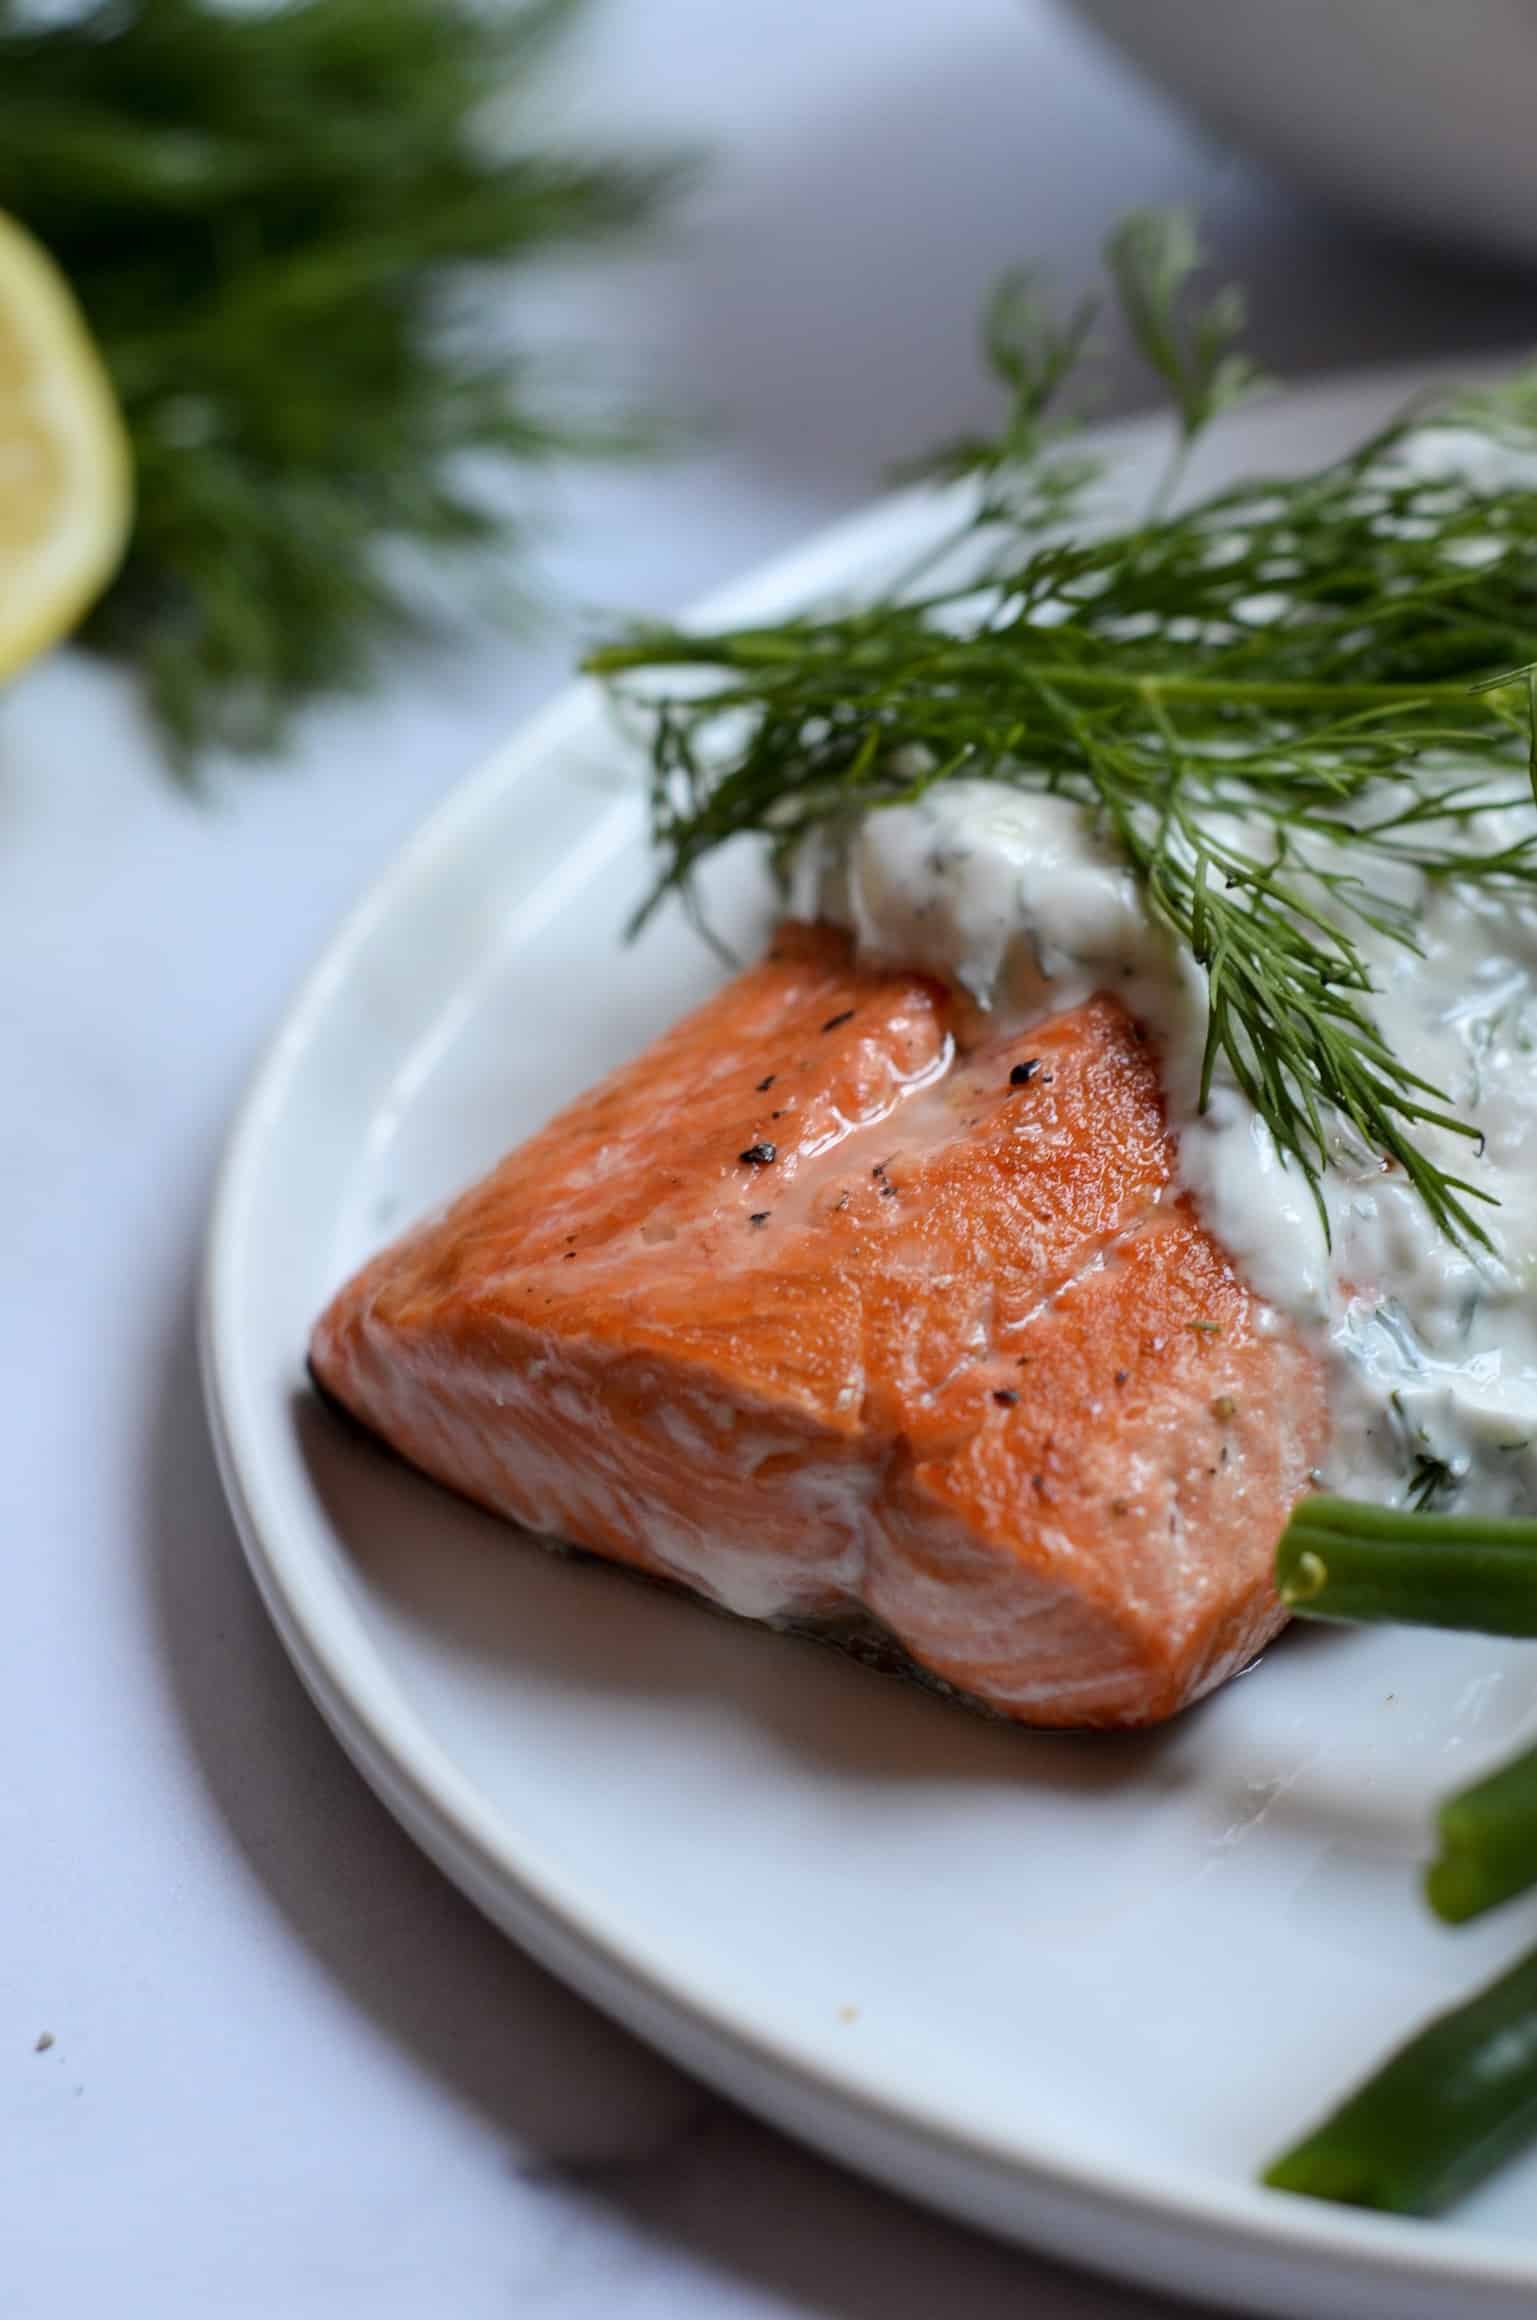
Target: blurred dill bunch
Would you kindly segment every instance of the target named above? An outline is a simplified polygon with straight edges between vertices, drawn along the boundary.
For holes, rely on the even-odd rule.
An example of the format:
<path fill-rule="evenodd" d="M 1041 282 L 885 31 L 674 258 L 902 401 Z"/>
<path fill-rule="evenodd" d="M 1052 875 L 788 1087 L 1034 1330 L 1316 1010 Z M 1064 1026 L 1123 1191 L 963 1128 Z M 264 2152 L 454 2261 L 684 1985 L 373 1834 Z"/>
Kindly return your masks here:
<path fill-rule="evenodd" d="M 634 431 L 562 405 L 535 360 L 490 346 L 473 313 L 489 276 L 647 223 L 676 174 L 671 166 L 551 152 L 538 133 L 541 67 L 585 0 L 297 0 L 222 6 L 215 0 L 0 0 L 0 199 L 63 265 L 97 337 L 127 420 L 136 459 L 137 515 L 128 557 L 84 638 L 137 667 L 174 761 L 186 769 L 209 747 L 268 750 L 306 699 L 368 681 L 384 648 L 431 627 L 421 572 L 480 568 L 518 543 L 520 524 L 508 508 L 507 475 L 560 454 L 623 449 Z"/>

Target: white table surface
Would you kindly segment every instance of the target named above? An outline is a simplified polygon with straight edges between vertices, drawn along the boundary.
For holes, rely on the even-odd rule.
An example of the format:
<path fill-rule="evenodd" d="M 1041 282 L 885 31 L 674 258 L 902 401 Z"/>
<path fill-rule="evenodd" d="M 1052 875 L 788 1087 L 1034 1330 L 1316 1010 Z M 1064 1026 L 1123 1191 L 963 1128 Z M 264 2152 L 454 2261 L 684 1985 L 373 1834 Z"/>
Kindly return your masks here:
<path fill-rule="evenodd" d="M 527 303 L 539 329 L 611 350 L 657 407 L 711 415 L 712 439 L 666 469 L 589 476 L 549 492 L 545 565 L 573 608 L 537 637 L 471 641 L 370 701 L 315 717 L 287 763 L 214 778 L 200 801 L 165 780 L 123 680 L 64 654 L 20 683 L 0 713 L 1 1193 L 9 1226 L 0 1331 L 0 1489 L 11 1602 L 0 1645 L 0 2310 L 11 2320 L 257 2315 L 263 2320 L 613 2320 L 628 2316 L 1146 2320 L 1173 2308 L 987 2243 L 838 2174 L 688 2083 L 521 1959 L 419 1858 L 345 1763 L 297 1687 L 248 1583 L 211 1463 L 194 1369 L 192 1294 L 210 1177 L 235 1095 L 289 990 L 338 915 L 447 785 L 560 681 L 587 606 L 671 608 L 862 499 L 884 462 L 981 415 L 969 329 L 982 289 L 1005 260 L 1044 251 L 1076 282 L 1105 223 L 1129 202 L 1195 197 L 1227 262 L 1253 284 L 1267 359 L 1288 371 L 1514 341 L 1530 326 L 1531 284 L 1386 246 L 1313 209 L 1204 142 L 1039 0 L 611 0 L 571 64 L 556 116 L 644 141 L 682 137 L 714 155 L 663 256 L 560 274 Z M 1121 367 L 1112 404 L 1142 391 Z"/>

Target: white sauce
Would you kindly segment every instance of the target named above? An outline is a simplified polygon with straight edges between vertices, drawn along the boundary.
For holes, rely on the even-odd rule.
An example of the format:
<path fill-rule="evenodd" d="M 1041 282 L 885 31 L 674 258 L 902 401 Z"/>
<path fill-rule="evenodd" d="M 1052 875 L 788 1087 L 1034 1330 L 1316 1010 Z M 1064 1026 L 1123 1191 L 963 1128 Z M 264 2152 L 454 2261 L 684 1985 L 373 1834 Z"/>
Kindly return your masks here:
<path fill-rule="evenodd" d="M 1323 1480 L 1332 1489 L 1402 1504 L 1413 1492 L 1417 1456 L 1445 1460 L 1458 1486 L 1443 1502 L 1470 1513 L 1537 1509 L 1537 906 L 1411 883 L 1398 891 L 1413 904 L 1424 955 L 1352 923 L 1352 933 L 1373 967 L 1376 1017 L 1390 1047 L 1484 1135 L 1484 1150 L 1440 1130 L 1421 1131 L 1425 1152 L 1499 1202 L 1481 1210 L 1495 1254 L 1475 1263 L 1441 1236 L 1412 1188 L 1341 1138 L 1324 1186 L 1332 1247 L 1300 1169 L 1283 1163 L 1263 1122 L 1221 1070 L 1204 1116 L 1196 1105 L 1206 1011 L 1200 970 L 1146 919 L 1132 874 L 1073 803 L 977 783 L 943 783 L 915 803 L 861 817 L 841 837 L 821 839 L 800 866 L 798 904 L 850 926 L 866 958 L 924 968 L 955 983 L 1007 1027 L 1112 991 L 1160 1037 L 1165 1091 L 1183 1178 L 1207 1223 L 1263 1297 L 1324 1349 L 1330 1372 L 1331 1443 Z M 1491 844 L 1502 817 L 1488 815 Z"/>

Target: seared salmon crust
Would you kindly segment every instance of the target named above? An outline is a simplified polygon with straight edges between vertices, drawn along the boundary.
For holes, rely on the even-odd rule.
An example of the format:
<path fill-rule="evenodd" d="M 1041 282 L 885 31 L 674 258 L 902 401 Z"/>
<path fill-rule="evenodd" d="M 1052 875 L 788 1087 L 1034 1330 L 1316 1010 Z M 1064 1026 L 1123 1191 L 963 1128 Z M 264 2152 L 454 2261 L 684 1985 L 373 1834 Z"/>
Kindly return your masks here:
<path fill-rule="evenodd" d="M 1269 1577 L 1275 1542 L 1321 1453 L 1327 1423 L 1320 1365 L 1295 1334 L 1253 1295 L 1179 1189 L 1153 1046 L 1113 997 L 1099 996 L 1013 1037 L 964 1037 L 955 1001 L 925 976 L 857 966 L 841 932 L 790 924 L 767 956 L 532 1137 L 446 1210 L 386 1249 L 341 1289 L 315 1328 L 309 1358 L 323 1390 L 421 1469 L 520 1524 L 692 1587 L 732 1612 L 796 1624 L 873 1621 L 922 1669 L 1021 1722 L 1132 1726 L 1165 1718 L 1242 1666 L 1283 1622 Z"/>

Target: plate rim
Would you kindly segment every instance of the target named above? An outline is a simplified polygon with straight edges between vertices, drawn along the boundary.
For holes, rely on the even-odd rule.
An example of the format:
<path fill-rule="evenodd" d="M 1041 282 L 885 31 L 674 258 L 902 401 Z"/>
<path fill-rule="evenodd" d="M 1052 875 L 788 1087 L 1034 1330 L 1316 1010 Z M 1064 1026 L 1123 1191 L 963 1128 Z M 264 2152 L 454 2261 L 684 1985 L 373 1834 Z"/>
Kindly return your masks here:
<path fill-rule="evenodd" d="M 590 1999 L 693 2071 L 801 2137 L 926 2201 L 995 2231 L 1008 2229 L 984 2204 L 924 2183 L 915 2166 L 923 2159 L 979 2169 L 1060 2210 L 1014 2235 L 1100 2269 L 1125 2271 L 1125 2259 L 1081 2246 L 1062 2226 L 1066 2215 L 1115 2217 L 1150 2234 L 1176 2231 L 1234 2257 L 1268 2264 L 1267 2300 L 1299 2262 L 1323 2260 L 1367 2287 L 1397 2283 L 1537 2292 L 1537 2249 L 1502 2235 L 1462 2231 L 1443 2237 L 1421 2223 L 1203 2179 L 1187 2171 L 1062 2153 L 1028 2130 L 1004 2140 L 860 2082 L 856 2049 L 840 2064 L 689 1988 L 646 1947 L 595 1921 L 549 1865 L 523 1861 L 497 1833 L 495 1817 L 403 1694 L 362 1626 L 345 1655 L 307 1589 L 281 1513 L 265 1487 L 259 1413 L 248 1407 L 237 1361 L 246 1216 L 261 1169 L 263 1145 L 306 1047 L 376 929 L 491 806 L 567 734 L 588 728 L 604 697 L 593 680 L 578 678 L 526 718 L 432 810 L 343 916 L 285 1005 L 232 1117 L 210 1204 L 198 1304 L 200 1375 L 219 1471 L 258 1592 L 305 1687 L 350 1758 L 409 1834 L 494 1922 Z M 943 503 L 921 486 L 874 500 L 687 607 L 679 625 L 724 625 L 848 581 Z M 1362 395 L 1398 399 L 1499 365 L 1492 362 L 1421 362 L 1337 372 L 1287 388 L 1271 409 L 1328 411 Z M 849 2151 L 804 2105 L 877 2129 L 889 2143 L 884 2161 Z M 1086 441 L 1123 455 L 1154 435 L 1159 416 L 1142 413 L 1092 430 Z M 1236 2281 L 1210 2290 L 1161 2258 L 1144 2273 L 1185 2294 L 1233 2294 Z M 360 1684 L 359 1653 L 376 1664 Z M 744 2089 L 743 2063 L 759 2082 Z"/>

